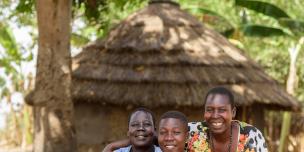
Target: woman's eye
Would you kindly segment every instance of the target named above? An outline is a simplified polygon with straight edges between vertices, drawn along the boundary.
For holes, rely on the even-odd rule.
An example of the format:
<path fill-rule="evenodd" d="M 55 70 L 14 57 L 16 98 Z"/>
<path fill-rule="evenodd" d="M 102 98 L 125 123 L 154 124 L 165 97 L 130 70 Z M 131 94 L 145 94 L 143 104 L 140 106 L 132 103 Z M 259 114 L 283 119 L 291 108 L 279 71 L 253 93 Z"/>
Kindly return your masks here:
<path fill-rule="evenodd" d="M 148 127 L 153 125 L 150 123 L 146 123 L 143 125 Z"/>
<path fill-rule="evenodd" d="M 131 124 L 131 127 L 135 127 L 139 126 L 139 124 Z"/>
<path fill-rule="evenodd" d="M 208 112 L 212 112 L 214 110 L 210 109 L 205 110 Z"/>
<path fill-rule="evenodd" d="M 175 135 L 178 135 L 182 132 L 177 131 L 174 132 Z"/>

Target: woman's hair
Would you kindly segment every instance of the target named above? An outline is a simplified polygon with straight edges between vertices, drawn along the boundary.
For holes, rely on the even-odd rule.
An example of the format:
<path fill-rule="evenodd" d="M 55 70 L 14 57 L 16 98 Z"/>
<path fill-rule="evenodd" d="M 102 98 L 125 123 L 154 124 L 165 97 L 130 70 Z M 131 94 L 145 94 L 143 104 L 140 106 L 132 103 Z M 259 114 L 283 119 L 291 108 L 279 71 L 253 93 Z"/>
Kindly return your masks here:
<path fill-rule="evenodd" d="M 214 87 L 216 88 L 211 88 L 213 89 L 209 90 L 205 97 L 204 104 L 205 107 L 205 104 L 209 95 L 213 95 L 218 94 L 225 95 L 229 98 L 229 102 L 232 108 L 235 106 L 234 97 L 230 90 L 226 89 L 228 88 L 222 87 Z"/>
<path fill-rule="evenodd" d="M 153 112 L 152 111 L 148 109 L 143 107 L 138 107 L 140 108 L 137 108 L 133 111 L 132 112 L 129 116 L 128 121 L 128 126 L 129 126 L 132 115 L 137 112 L 140 111 L 145 113 L 151 115 L 154 127 L 156 126 L 155 122 L 155 118 Z"/>
<path fill-rule="evenodd" d="M 163 114 L 162 115 L 160 118 L 160 120 L 169 118 L 173 118 L 177 119 L 181 121 L 185 127 L 186 129 L 188 125 L 188 120 L 186 116 L 182 112 L 176 111 L 169 111 L 167 112 L 166 112 Z"/>

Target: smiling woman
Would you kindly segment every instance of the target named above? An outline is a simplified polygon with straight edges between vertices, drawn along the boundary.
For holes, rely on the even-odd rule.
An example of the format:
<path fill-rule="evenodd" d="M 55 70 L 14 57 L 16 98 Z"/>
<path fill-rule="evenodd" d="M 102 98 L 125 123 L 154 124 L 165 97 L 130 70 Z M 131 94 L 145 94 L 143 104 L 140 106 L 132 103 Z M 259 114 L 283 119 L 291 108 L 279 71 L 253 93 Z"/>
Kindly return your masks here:
<path fill-rule="evenodd" d="M 255 127 L 245 123 L 234 120 L 231 120 L 235 117 L 236 111 L 234 104 L 234 99 L 232 93 L 227 89 L 222 87 L 218 87 L 210 90 L 207 94 L 205 99 L 204 112 L 204 122 L 197 122 L 189 123 L 190 131 L 190 135 L 188 143 L 187 151 L 192 152 L 210 151 L 215 152 L 241 152 L 246 151 L 263 152 L 267 152 L 266 142 L 261 132 Z"/>
<path fill-rule="evenodd" d="M 155 125 L 155 120 L 151 111 L 147 109 L 143 108 L 139 108 L 132 112 L 129 118 L 128 125 L 128 130 L 127 134 L 129 138 L 129 140 L 131 144 L 130 146 L 124 147 L 114 151 L 115 152 L 161 152 L 160 148 L 156 146 L 153 144 L 153 140 L 155 136 L 156 129 L 154 125 Z"/>

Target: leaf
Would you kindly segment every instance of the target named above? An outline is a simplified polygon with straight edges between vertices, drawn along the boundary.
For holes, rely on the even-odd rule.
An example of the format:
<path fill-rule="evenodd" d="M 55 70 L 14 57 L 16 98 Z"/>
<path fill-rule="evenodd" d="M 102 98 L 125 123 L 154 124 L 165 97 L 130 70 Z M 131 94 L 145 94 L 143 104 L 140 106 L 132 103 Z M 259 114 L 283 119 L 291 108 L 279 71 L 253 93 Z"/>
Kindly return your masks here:
<path fill-rule="evenodd" d="M 16 52 L 17 48 L 17 45 L 15 39 L 12 34 L 12 33 L 9 28 L 5 25 L 0 23 L 0 43 L 5 49 L 10 50 L 15 50 Z"/>
<path fill-rule="evenodd" d="M 228 38 L 229 37 L 230 37 L 234 34 L 235 30 L 234 28 L 229 28 L 231 29 L 228 29 L 222 32 L 220 32 L 221 34 Z"/>
<path fill-rule="evenodd" d="M 194 7 L 189 7 L 185 9 L 194 14 L 209 14 L 207 15 L 215 17 L 219 19 L 223 22 L 226 22 L 223 24 L 226 24 L 230 26 L 231 28 L 232 26 L 232 24 L 223 16 L 213 11 L 207 9 Z"/>
<path fill-rule="evenodd" d="M 204 23 L 209 25 L 214 29 L 219 32 L 228 37 L 232 34 L 235 28 L 233 26 L 230 22 L 229 20 L 228 20 L 223 16 L 213 11 L 206 9 L 194 6 L 186 8 L 186 10 L 192 13 L 197 15 L 201 16 L 202 20 Z"/>
<path fill-rule="evenodd" d="M 235 0 L 235 4 L 238 6 L 244 7 L 248 9 L 250 9 L 259 13 L 261 13 L 268 16 L 272 17 L 276 19 L 283 18 L 290 18 L 286 12 L 278 7 L 270 3 L 253 0 Z"/>
<path fill-rule="evenodd" d="M 269 27 L 261 25 L 246 25 L 242 27 L 242 32 L 243 30 L 244 35 L 249 36 L 265 37 L 274 36 L 284 36 L 289 35 L 282 30 L 282 29 L 271 27 Z"/>
<path fill-rule="evenodd" d="M 106 11 L 107 9 L 107 1 L 97 0 L 85 0 L 87 1 L 83 1 L 85 8 L 85 15 L 87 18 L 89 20 L 93 22 L 94 21 L 99 21 L 100 19 L 101 13 L 102 15 L 103 11 Z"/>
<path fill-rule="evenodd" d="M 10 91 L 7 87 L 3 87 L 5 88 L 2 88 L 1 97 L 8 96 L 10 95 Z"/>
<path fill-rule="evenodd" d="M 1 59 L 0 60 L 0 66 L 3 67 L 4 67 L 5 73 L 6 75 L 13 74 L 18 74 L 18 71 L 15 69 L 16 68 L 11 65 L 12 62 L 7 58 L 3 58 Z"/>
<path fill-rule="evenodd" d="M 4 87 L 6 83 L 6 80 L 4 78 L 0 77 L 0 88 Z"/>
<path fill-rule="evenodd" d="M 81 35 L 74 33 L 72 33 L 71 38 L 71 42 L 73 46 L 80 47 L 86 44 L 90 41 L 89 39 Z"/>
<path fill-rule="evenodd" d="M 23 58 L 24 61 L 28 61 L 28 62 L 33 60 L 33 53 L 31 51 L 30 54 L 26 57 Z"/>
<path fill-rule="evenodd" d="M 280 18 L 279 21 L 280 25 L 281 25 L 290 29 L 290 32 L 291 30 L 293 34 L 298 35 L 304 35 L 304 22 L 299 20 L 296 20 L 288 18 Z"/>
<path fill-rule="evenodd" d="M 21 13 L 33 13 L 34 6 L 35 0 L 19 0 L 19 2 L 16 8 L 17 11 Z"/>
<path fill-rule="evenodd" d="M 15 38 L 12 33 L 10 29 L 5 25 L 0 23 L 0 45 L 7 51 L 5 51 L 9 58 L 13 59 L 17 62 L 18 62 L 22 59 L 21 55 L 17 46 L 18 46 L 16 42 Z"/>

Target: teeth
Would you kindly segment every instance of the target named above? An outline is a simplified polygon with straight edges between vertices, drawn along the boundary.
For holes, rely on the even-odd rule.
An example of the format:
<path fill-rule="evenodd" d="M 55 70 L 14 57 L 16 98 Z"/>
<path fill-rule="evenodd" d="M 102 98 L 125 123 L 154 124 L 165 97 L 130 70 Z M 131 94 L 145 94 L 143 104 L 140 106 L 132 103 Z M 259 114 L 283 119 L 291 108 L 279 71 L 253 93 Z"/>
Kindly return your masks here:
<path fill-rule="evenodd" d="M 166 148 L 171 149 L 175 147 L 176 146 L 165 146 Z"/>
<path fill-rule="evenodd" d="M 212 123 L 212 125 L 217 126 L 219 126 L 223 124 L 224 123 Z"/>

